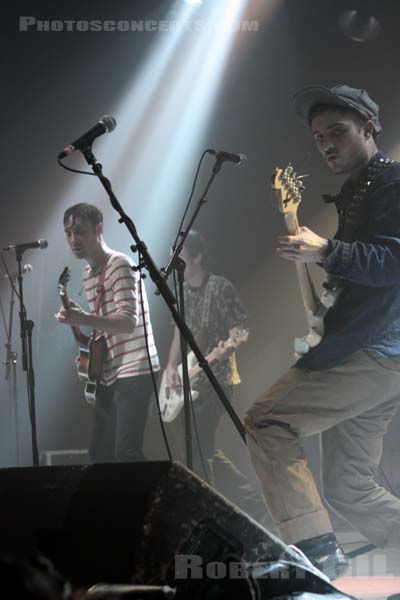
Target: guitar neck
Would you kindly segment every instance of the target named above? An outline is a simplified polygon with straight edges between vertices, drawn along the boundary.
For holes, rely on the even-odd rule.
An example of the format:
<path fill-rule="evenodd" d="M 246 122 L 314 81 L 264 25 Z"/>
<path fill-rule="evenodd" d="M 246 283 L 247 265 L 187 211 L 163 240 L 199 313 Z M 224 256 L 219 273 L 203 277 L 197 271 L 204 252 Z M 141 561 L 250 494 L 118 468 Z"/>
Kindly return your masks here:
<path fill-rule="evenodd" d="M 88 346 L 89 341 L 89 337 L 88 337 L 83 334 L 78 326 L 74 326 L 70 325 L 71 329 L 73 333 L 74 337 L 78 344 L 84 344 L 82 345 Z M 68 311 L 71 307 L 71 303 L 69 298 L 67 294 L 65 293 L 61 295 L 61 300 L 63 307 Z"/>
<path fill-rule="evenodd" d="M 296 262 L 296 270 L 304 306 L 306 310 L 311 312 L 314 314 L 318 310 L 319 304 L 318 297 L 316 293 L 315 288 L 313 283 L 306 263 L 302 263 Z"/>
<path fill-rule="evenodd" d="M 197 377 L 202 371 L 202 369 L 198 363 L 192 367 L 188 372 L 189 380 L 191 381 Z M 205 360 L 209 363 L 215 362 L 216 358 L 213 350 L 210 354 L 205 357 Z"/>
<path fill-rule="evenodd" d="M 240 338 L 235 345 L 233 338 L 229 338 L 225 343 L 225 346 L 222 355 L 217 347 L 215 348 L 204 358 L 209 364 L 221 358 L 227 354 L 229 350 L 234 351 L 238 344 L 240 344 L 243 340 L 243 336 L 242 334 L 242 341 Z M 192 380 L 198 376 L 203 370 L 197 362 L 193 367 L 189 369 L 188 376 L 189 374 L 189 380 Z"/>
<path fill-rule="evenodd" d="M 308 265 L 305 263 L 295 261 L 297 275 L 303 302 L 305 308 L 307 313 L 310 312 L 315 314 L 319 306 L 319 299 L 309 272 Z M 297 235 L 299 232 L 299 225 L 296 213 L 286 213 L 284 216 L 287 229 L 290 235 Z"/>

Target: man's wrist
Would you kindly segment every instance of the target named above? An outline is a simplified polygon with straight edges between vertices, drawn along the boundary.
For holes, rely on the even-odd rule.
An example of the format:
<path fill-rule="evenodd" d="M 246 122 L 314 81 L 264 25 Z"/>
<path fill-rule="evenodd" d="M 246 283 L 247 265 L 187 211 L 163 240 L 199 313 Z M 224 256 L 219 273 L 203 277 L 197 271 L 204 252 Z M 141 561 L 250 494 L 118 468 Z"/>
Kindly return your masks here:
<path fill-rule="evenodd" d="M 324 247 L 322 251 L 322 259 L 326 258 L 332 252 L 333 248 L 333 242 L 331 239 L 327 239 L 323 241 L 325 242 Z"/>
<path fill-rule="evenodd" d="M 80 322 L 81 325 L 87 326 L 91 326 L 91 325 L 90 321 L 92 316 L 91 314 L 86 312 L 81 309 L 78 314 L 78 318 Z"/>

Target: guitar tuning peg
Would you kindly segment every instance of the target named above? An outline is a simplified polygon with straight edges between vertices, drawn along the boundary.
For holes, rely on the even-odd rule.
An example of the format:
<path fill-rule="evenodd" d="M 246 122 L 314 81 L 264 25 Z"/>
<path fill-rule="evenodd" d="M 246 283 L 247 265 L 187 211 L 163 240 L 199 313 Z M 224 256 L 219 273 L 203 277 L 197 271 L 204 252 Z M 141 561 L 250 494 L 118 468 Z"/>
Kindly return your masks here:
<path fill-rule="evenodd" d="M 303 191 L 306 189 L 304 182 L 302 180 L 310 176 L 310 174 L 302 174 L 304 175 L 299 175 L 297 178 L 300 190 Z"/>

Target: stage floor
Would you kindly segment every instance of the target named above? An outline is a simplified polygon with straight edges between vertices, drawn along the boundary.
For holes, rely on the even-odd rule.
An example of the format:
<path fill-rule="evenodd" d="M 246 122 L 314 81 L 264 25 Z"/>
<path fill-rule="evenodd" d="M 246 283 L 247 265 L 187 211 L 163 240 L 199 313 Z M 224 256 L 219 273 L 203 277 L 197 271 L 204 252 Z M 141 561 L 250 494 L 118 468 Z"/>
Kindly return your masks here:
<path fill-rule="evenodd" d="M 385 600 L 392 594 L 400 593 L 400 551 L 396 550 L 388 550 L 378 549 L 366 554 L 356 557 L 352 560 L 348 571 L 345 576 L 338 579 L 333 582 L 338 589 L 351 595 L 360 600 Z M 366 543 L 360 535 L 355 532 L 338 532 L 337 537 L 344 550 L 348 552 Z"/>

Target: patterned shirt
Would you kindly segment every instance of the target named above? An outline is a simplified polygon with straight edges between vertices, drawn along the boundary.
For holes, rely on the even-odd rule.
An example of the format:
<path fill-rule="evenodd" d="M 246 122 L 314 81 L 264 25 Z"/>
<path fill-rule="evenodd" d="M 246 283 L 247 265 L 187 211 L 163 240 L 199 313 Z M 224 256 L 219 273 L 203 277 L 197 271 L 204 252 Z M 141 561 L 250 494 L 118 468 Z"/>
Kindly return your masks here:
<path fill-rule="evenodd" d="M 378 152 L 371 160 L 360 180 L 368 179 L 368 172 L 382 165 L 377 174 L 368 185 L 360 203 L 353 202 L 357 191 L 349 180 L 344 184 L 340 194 L 334 199 L 339 215 L 339 227 L 332 244 L 330 253 L 321 263 L 328 275 L 340 280 L 343 290 L 337 302 L 324 318 L 325 334 L 320 344 L 313 348 L 296 363 L 296 367 L 312 370 L 331 369 L 352 353 L 362 349 L 388 357 L 400 355 L 400 163 L 388 164 L 382 153 Z"/>
<path fill-rule="evenodd" d="M 196 288 L 192 287 L 186 282 L 184 286 L 185 298 L 185 320 L 202 352 L 206 355 L 214 349 L 220 341 L 226 341 L 229 337 L 229 331 L 236 326 L 245 327 L 247 316 L 240 301 L 236 290 L 230 281 L 223 277 L 207 273 L 201 285 Z M 214 373 L 220 382 L 230 384 L 240 383 L 236 367 L 235 355 L 231 354 L 227 358 L 211 364 Z M 208 380 L 202 372 L 195 387 L 202 386 Z"/>
<path fill-rule="evenodd" d="M 138 273 L 132 270 L 133 262 L 129 257 L 121 253 L 112 251 L 107 258 L 103 290 L 98 314 L 106 318 L 116 314 L 130 316 L 137 325 L 132 333 L 105 333 L 108 352 L 104 367 L 101 383 L 108 386 L 120 378 L 146 374 L 150 372 L 146 347 L 144 323 L 146 327 L 148 343 L 153 370 L 158 371 L 160 367 L 150 320 L 148 302 L 145 288 Z M 96 314 L 97 296 L 97 287 L 99 283 L 102 269 L 94 273 L 88 264 L 83 273 L 84 288 L 91 314 Z M 145 324 L 143 320 L 141 294 L 143 298 Z M 141 283 L 141 292 L 139 287 Z"/>

